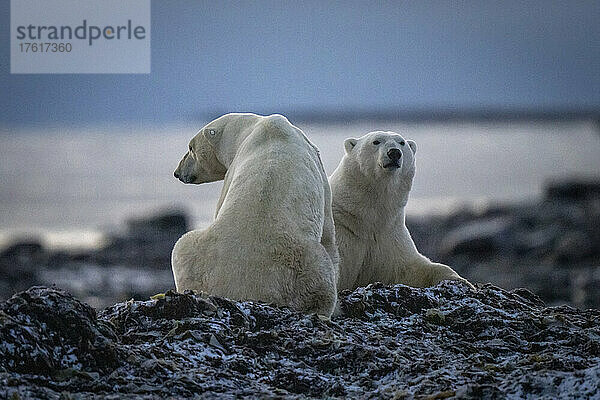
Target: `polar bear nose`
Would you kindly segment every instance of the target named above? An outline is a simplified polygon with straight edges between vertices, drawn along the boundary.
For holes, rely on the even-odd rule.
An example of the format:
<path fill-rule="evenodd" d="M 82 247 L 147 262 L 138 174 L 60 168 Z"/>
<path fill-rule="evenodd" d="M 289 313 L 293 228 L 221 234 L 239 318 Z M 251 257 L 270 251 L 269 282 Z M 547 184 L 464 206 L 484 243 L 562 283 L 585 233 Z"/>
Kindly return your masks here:
<path fill-rule="evenodd" d="M 388 150 L 387 154 L 390 159 L 394 161 L 398 160 L 401 158 L 402 154 L 400 150 L 396 148 L 391 148 L 393 149 Z"/>

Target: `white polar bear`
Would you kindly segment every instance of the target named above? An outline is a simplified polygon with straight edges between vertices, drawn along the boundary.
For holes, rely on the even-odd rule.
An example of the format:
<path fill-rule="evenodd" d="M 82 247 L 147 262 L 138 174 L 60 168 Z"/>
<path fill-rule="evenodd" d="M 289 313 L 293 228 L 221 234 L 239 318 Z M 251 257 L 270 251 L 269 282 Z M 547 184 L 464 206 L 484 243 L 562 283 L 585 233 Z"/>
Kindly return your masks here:
<path fill-rule="evenodd" d="M 415 171 L 416 143 L 392 132 L 377 131 L 369 133 L 358 139 L 350 138 L 344 141 L 345 154 L 339 165 L 330 178 L 330 182 L 333 198 L 333 210 L 340 260 L 338 290 L 351 289 L 378 281 L 389 284 L 400 283 L 416 287 L 432 286 L 443 280 L 459 280 L 467 282 L 448 266 L 433 262 L 419 253 L 405 224 L 405 210 Z"/>
<path fill-rule="evenodd" d="M 215 220 L 207 229 L 188 232 L 177 241 L 172 252 L 172 267 L 177 291 L 191 289 L 240 300 L 256 300 L 289 306 L 298 310 L 330 316 L 337 300 L 336 288 L 339 262 L 331 206 L 331 192 L 318 150 L 301 131 L 281 115 L 264 116 L 237 113 L 225 115 L 209 123 L 191 140 L 188 151 L 173 174 L 183 182 L 197 184 L 225 179 L 215 214 Z"/>

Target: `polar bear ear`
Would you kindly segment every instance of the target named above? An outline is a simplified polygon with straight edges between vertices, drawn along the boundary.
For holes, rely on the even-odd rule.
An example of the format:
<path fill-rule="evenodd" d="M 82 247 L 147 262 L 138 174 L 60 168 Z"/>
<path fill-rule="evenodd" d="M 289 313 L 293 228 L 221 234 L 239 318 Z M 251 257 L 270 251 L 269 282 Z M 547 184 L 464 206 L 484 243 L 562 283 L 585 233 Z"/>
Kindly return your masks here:
<path fill-rule="evenodd" d="M 344 146 L 346 153 L 350 153 L 357 143 L 357 139 L 353 138 L 349 138 L 344 141 Z"/>
<path fill-rule="evenodd" d="M 406 140 L 406 141 L 411 149 L 412 149 L 414 155 L 415 153 L 416 155 L 417 147 L 416 142 L 415 142 L 411 140 Z"/>

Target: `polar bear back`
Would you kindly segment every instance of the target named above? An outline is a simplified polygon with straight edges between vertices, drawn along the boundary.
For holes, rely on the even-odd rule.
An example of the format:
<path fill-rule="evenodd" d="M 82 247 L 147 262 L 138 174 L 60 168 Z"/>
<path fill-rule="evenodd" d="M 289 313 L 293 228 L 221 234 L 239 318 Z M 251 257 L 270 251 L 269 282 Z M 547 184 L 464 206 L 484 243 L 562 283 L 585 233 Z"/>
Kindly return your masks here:
<path fill-rule="evenodd" d="M 303 133 L 292 126 L 286 120 L 287 124 L 276 121 L 266 121 L 262 124 L 257 125 L 253 131 L 240 146 L 239 155 L 233 160 L 225 179 L 228 189 L 216 220 L 245 220 L 244 227 L 254 231 L 256 226 L 263 226 L 268 223 L 269 229 L 282 230 L 296 229 L 315 240 L 321 237 L 325 206 L 322 186 L 326 182 L 324 172 L 318 154 Z M 239 203 L 241 198 L 245 200 L 243 206 Z"/>

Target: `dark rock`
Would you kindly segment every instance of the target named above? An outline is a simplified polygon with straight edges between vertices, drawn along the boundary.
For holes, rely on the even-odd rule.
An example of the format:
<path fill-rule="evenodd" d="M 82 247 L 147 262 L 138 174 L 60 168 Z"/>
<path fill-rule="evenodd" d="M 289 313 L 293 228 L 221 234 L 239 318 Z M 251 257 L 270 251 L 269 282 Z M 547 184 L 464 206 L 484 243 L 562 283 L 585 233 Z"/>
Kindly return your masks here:
<path fill-rule="evenodd" d="M 110 371 L 118 364 L 119 352 L 116 348 L 118 339 L 108 324 L 97 321 L 95 309 L 77 300 L 67 293 L 59 289 L 39 287 L 33 287 L 25 291 L 17 294 L 0 305 L 0 369 L 32 374 L 53 374 L 59 371 L 72 368 L 80 370 Z"/>
<path fill-rule="evenodd" d="M 595 251 L 592 241 L 589 236 L 582 232 L 578 231 L 573 231 L 564 233 L 557 243 L 554 250 L 554 257 L 559 264 L 567 265 L 584 260 L 593 255 Z"/>
<path fill-rule="evenodd" d="M 491 256 L 500 250 L 508 247 L 509 233 L 511 226 L 511 222 L 504 218 L 495 218 L 486 220 L 473 222 L 465 224 L 447 233 L 442 241 L 440 251 L 443 257 L 447 257 L 464 254 L 471 255 L 476 255 L 479 257 L 487 257 Z"/>
<path fill-rule="evenodd" d="M 572 301 L 575 306 L 582 308 L 593 308 L 600 309 L 600 267 L 593 269 L 582 269 L 573 272 L 572 284 L 573 288 L 573 296 Z"/>
<path fill-rule="evenodd" d="M 128 221 L 126 231 L 107 235 L 105 246 L 96 250 L 72 249 L 50 250 L 45 248 L 40 241 L 34 238 L 20 239 L 0 253 L 0 300 L 34 285 L 51 285 L 56 284 L 67 289 L 79 298 L 84 299 L 95 307 L 105 307 L 117 301 L 129 298 L 144 298 L 174 286 L 170 263 L 171 252 L 175 243 L 188 229 L 187 217 L 182 212 L 168 211 L 157 215 Z"/>
<path fill-rule="evenodd" d="M 462 208 L 448 215 L 426 216 L 407 216 L 407 225 L 419 250 L 433 260 L 448 264 L 467 279 L 477 282 L 490 282 L 508 288 L 524 286 L 533 290 L 550 304 L 570 304 L 580 306 L 591 304 L 588 300 L 574 300 L 596 298 L 592 273 L 600 264 L 600 195 L 594 190 L 584 190 L 578 179 L 570 183 L 566 182 L 556 187 L 578 188 L 575 192 L 585 192 L 585 195 L 568 195 L 562 194 L 535 201 L 527 201 L 510 205 L 496 205 L 480 207 Z M 586 279 L 591 279 L 590 284 L 582 281 Z M 551 189 L 553 193 L 561 192 Z M 584 270 L 591 273 L 580 273 Z"/>
<path fill-rule="evenodd" d="M 547 307 L 537 296 L 523 288 L 509 292 L 488 284 L 473 290 L 460 283 L 445 282 L 433 288 L 421 289 L 377 284 L 340 294 L 340 315 L 330 320 L 260 303 L 240 302 L 202 294 L 168 292 L 146 301 L 128 301 L 105 309 L 96 317 L 94 310 L 56 289 L 34 288 L 0 304 L 0 399 L 16 395 L 22 398 L 168 398 L 541 398 L 600 397 L 600 310 L 583 311 L 568 307 Z"/>
<path fill-rule="evenodd" d="M 32 238 L 15 239 L 13 244 L 9 246 L 0 253 L 0 294 L 0 299 L 5 298 L 16 291 L 23 290 L 38 283 L 36 274 L 39 267 L 45 264 L 49 256 L 47 251 L 39 240 Z"/>
<path fill-rule="evenodd" d="M 545 198 L 553 200 L 581 200 L 600 197 L 600 180 L 572 179 L 568 180 L 550 182 L 546 185 L 545 192 Z"/>
<path fill-rule="evenodd" d="M 554 247 L 555 243 L 561 235 L 561 228 L 556 226 L 544 227 L 536 224 L 531 227 L 527 226 L 517 230 L 514 235 L 514 249 L 517 254 L 523 256 L 531 255 L 536 256 L 541 256 L 546 255 L 547 249 Z"/>
<path fill-rule="evenodd" d="M 127 227 L 129 235 L 135 237 L 140 237 L 146 239 L 154 236 L 173 235 L 179 237 L 188 231 L 189 227 L 187 217 L 184 213 L 177 211 L 167 211 L 150 217 L 127 220 Z"/>
<path fill-rule="evenodd" d="M 45 250 L 40 241 L 33 239 L 27 239 L 25 240 L 15 240 L 15 243 L 6 248 L 0 254 L 0 259 L 7 259 L 21 263 L 25 263 L 33 261 L 36 261 L 45 255 Z"/>
<path fill-rule="evenodd" d="M 176 241 L 189 230 L 189 226 L 186 215 L 181 212 L 169 211 L 151 217 L 127 220 L 127 231 L 123 234 L 113 235 L 107 239 L 109 244 L 92 255 L 90 261 L 103 265 L 114 265 L 139 266 L 145 268 L 169 269 L 171 251 Z"/>
<path fill-rule="evenodd" d="M 363 288 L 358 288 L 353 291 L 346 290 L 340 294 L 342 295 L 339 306 L 345 316 L 366 320 L 377 318 L 378 311 L 382 310 L 400 317 L 408 315 L 425 309 L 429 309 L 438 305 L 436 301 L 430 296 L 428 296 L 417 289 L 402 285 L 395 286 L 391 289 L 382 290 L 385 286 L 381 283 L 375 283 Z"/>

